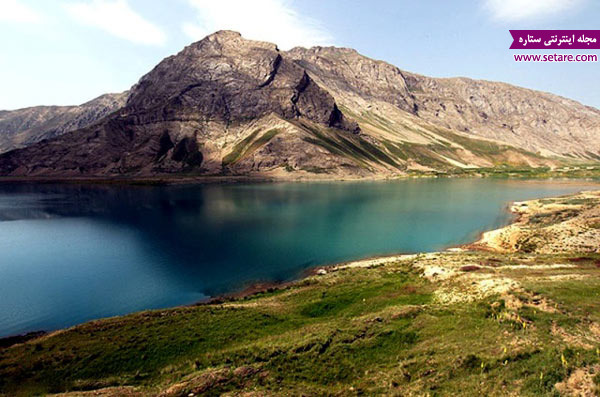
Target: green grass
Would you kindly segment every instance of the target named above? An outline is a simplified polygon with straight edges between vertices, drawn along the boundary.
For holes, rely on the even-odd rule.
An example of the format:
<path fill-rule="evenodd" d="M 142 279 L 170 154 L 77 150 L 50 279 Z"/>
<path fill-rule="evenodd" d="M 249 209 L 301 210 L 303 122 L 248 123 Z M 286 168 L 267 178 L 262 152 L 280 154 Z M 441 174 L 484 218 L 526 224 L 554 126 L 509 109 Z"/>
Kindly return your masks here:
<path fill-rule="evenodd" d="M 340 155 L 350 159 L 351 160 L 361 167 L 368 167 L 367 163 L 368 161 L 364 156 L 361 151 L 355 152 L 354 147 L 350 147 L 343 142 L 338 141 L 335 136 L 328 136 L 330 134 L 305 123 L 300 123 L 301 128 L 305 129 L 313 135 L 313 137 L 306 137 L 302 139 L 306 142 L 322 147 L 333 154 Z"/>
<path fill-rule="evenodd" d="M 114 385 L 134 385 L 151 394 L 180 382 L 190 382 L 180 393 L 185 395 L 217 372 L 223 378 L 199 394 L 214 395 L 244 389 L 270 394 L 346 395 L 350 394 L 479 395 L 555 395 L 555 383 L 562 381 L 574 370 L 599 363 L 596 350 L 567 344 L 551 332 L 554 323 L 571 333 L 590 322 L 600 320 L 600 284 L 594 256 L 572 259 L 590 279 L 555 282 L 533 280 L 530 270 L 503 270 L 504 265 L 515 263 L 519 259 L 482 253 L 451 257 L 459 267 L 466 263 L 490 263 L 511 277 L 522 277 L 525 290 L 521 298 L 525 301 L 534 293 L 556 302 L 560 311 L 546 312 L 525 306 L 517 310 L 508 308 L 501 297 L 495 296 L 463 303 L 440 305 L 434 298 L 438 285 L 426 281 L 410 263 L 398 263 L 366 269 L 360 268 L 340 270 L 244 298 L 197 306 L 146 312 L 88 323 L 57 334 L 0 351 L 0 391 L 10 395 L 31 395 L 82 389 L 93 389 Z M 540 263 L 563 263 L 571 257 L 539 256 Z M 502 313 L 514 313 L 529 324 L 526 328 Z"/>
<path fill-rule="evenodd" d="M 278 134 L 282 131 L 279 129 L 270 129 L 253 142 L 252 143 L 244 153 L 244 155 L 248 155 L 252 153 L 267 143 Z"/>
<path fill-rule="evenodd" d="M 591 277 L 584 282 L 577 280 L 573 280 L 555 281 L 551 282 L 547 281 L 530 282 L 526 284 L 528 288 L 549 297 L 563 309 L 574 316 L 581 318 L 591 318 L 596 321 L 600 321 L 600 280 L 596 277 Z"/>
<path fill-rule="evenodd" d="M 324 148 L 333 154 L 344 156 L 354 161 L 357 165 L 366 167 L 370 163 L 375 163 L 384 164 L 396 168 L 400 168 L 399 164 L 379 147 L 367 141 L 361 137 L 346 133 L 339 130 L 318 128 L 301 122 L 300 126 L 313 135 L 313 137 L 305 137 L 303 141 L 320 146 Z"/>
<path fill-rule="evenodd" d="M 466 149 L 478 155 L 491 156 L 500 155 L 507 150 L 513 148 L 507 145 L 500 145 L 493 142 L 471 138 L 456 134 L 446 130 L 438 129 L 435 132 L 453 142 L 457 143 Z"/>
<path fill-rule="evenodd" d="M 256 130 L 252 132 L 249 136 L 245 138 L 241 141 L 236 144 L 230 153 L 225 156 L 222 161 L 223 165 L 226 166 L 234 163 L 239 160 L 244 150 L 254 139 L 260 131 L 260 129 L 256 129 Z"/>
<path fill-rule="evenodd" d="M 305 328 L 316 327 L 324 330 L 315 335 L 316 340 L 343 325 L 344 320 L 392 305 L 428 302 L 429 297 L 428 286 L 416 279 L 420 293 L 415 292 L 414 284 L 403 294 L 402 289 L 416 276 L 402 271 L 397 273 L 384 274 L 376 281 L 351 272 L 338 278 L 333 286 L 325 292 L 315 286 L 301 284 L 293 289 L 294 294 L 264 293 L 248 301 L 276 298 L 286 305 L 284 310 L 261 307 L 232 307 L 213 305 L 149 312 L 85 324 L 70 331 L 36 343 L 22 345 L 0 352 L 0 390 L 12 393 L 18 390 L 30 393 L 67 390 L 77 385 L 107 385 L 124 383 L 142 385 L 152 384 L 168 377 L 162 371 L 167 366 L 175 368 L 178 374 L 188 372 L 192 369 L 201 370 L 229 362 L 238 366 L 260 362 L 268 362 L 273 349 L 296 349 Z M 268 342 L 274 339 L 282 339 L 274 344 Z"/>
<path fill-rule="evenodd" d="M 259 129 L 254 131 L 247 137 L 235 145 L 232 151 L 223 158 L 222 163 L 223 166 L 229 166 L 234 164 L 246 157 L 250 155 L 264 145 L 282 131 L 279 129 L 270 129 L 260 136 L 256 138 L 261 130 Z"/>
<path fill-rule="evenodd" d="M 379 148 L 363 139 L 360 139 L 359 142 L 360 146 L 367 152 L 377 160 L 375 161 L 386 163 L 391 166 L 397 168 L 399 167 L 396 161 L 391 158 L 381 150 Z"/>

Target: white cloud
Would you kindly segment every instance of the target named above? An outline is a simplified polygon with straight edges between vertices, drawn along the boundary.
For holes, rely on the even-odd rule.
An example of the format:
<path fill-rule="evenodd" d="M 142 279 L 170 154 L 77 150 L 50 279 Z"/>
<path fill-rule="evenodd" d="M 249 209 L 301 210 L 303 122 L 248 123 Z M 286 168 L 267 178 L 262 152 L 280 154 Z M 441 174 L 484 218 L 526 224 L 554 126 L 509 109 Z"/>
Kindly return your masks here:
<path fill-rule="evenodd" d="M 5 21 L 23 23 L 36 23 L 41 22 L 43 18 L 40 14 L 30 7 L 17 0 L 0 0 L 0 21 Z"/>
<path fill-rule="evenodd" d="M 209 34 L 219 30 L 232 30 L 240 32 L 245 38 L 273 42 L 285 50 L 297 46 L 309 46 L 330 44 L 333 40 L 330 34 L 314 20 L 298 14 L 287 0 L 188 0 L 189 4 L 197 10 L 197 20 L 192 23 L 185 23 L 182 27 L 183 31 L 194 40 L 198 40 Z"/>
<path fill-rule="evenodd" d="M 83 24 L 101 29 L 115 36 L 135 43 L 147 45 L 163 45 L 166 41 L 166 35 L 161 29 L 145 19 L 131 8 L 126 0 L 92 0 L 65 4 L 65 8 L 72 18 Z"/>
<path fill-rule="evenodd" d="M 532 19 L 540 19 L 558 15 L 578 8 L 588 0 L 485 0 L 485 6 L 491 13 L 494 19 L 511 22 Z"/>

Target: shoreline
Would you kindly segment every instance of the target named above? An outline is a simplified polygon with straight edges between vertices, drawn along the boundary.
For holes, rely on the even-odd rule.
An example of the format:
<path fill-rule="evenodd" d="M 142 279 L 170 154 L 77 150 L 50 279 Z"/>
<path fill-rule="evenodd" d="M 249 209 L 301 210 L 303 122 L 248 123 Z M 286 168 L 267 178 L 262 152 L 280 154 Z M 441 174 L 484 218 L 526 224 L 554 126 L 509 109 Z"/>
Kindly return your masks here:
<path fill-rule="evenodd" d="M 524 170 L 535 173 L 530 175 L 520 175 L 509 170 L 496 169 L 498 174 L 482 170 L 478 173 L 449 173 L 445 172 L 417 173 L 410 173 L 403 175 L 343 176 L 333 175 L 329 177 L 300 175 L 295 177 L 283 178 L 275 176 L 263 175 L 168 175 L 141 177 L 129 176 L 48 177 L 44 176 L 0 176 L 0 184 L 62 184 L 85 185 L 150 186 L 163 186 L 219 184 L 269 183 L 354 182 L 385 182 L 424 179 L 497 179 L 511 181 L 548 181 L 563 182 L 574 181 L 587 182 L 591 184 L 600 184 L 600 174 L 586 175 L 574 175 L 551 171 L 544 174 L 535 174 L 538 170 L 533 168 Z"/>
<path fill-rule="evenodd" d="M 219 394 L 233 390 L 282 391 L 308 387 L 306 382 L 296 380 L 306 367 L 312 371 L 309 385 L 317 396 L 331 390 L 331 385 L 320 384 L 320 374 L 342 359 L 349 358 L 345 368 L 358 368 L 358 372 L 335 389 L 342 395 L 358 387 L 367 394 L 399 389 L 417 395 L 431 390 L 428 385 L 435 378 L 442 394 L 455 395 L 459 389 L 473 394 L 482 393 L 480 376 L 498 381 L 483 390 L 486 395 L 505 384 L 512 386 L 515 395 L 536 394 L 540 391 L 574 390 L 573 377 L 588 376 L 585 387 L 595 391 L 592 377 L 600 367 L 600 358 L 595 347 L 600 340 L 600 302 L 596 299 L 600 281 L 600 189 L 578 193 L 512 203 L 507 209 L 528 209 L 530 214 L 503 228 L 518 226 L 523 233 L 558 230 L 533 250 L 487 251 L 457 246 L 426 253 L 383 255 L 310 268 L 297 280 L 279 283 L 257 283 L 217 300 L 104 318 L 43 334 L 29 334 L 9 347 L 0 348 L 0 376 L 6 380 L 2 386 L 8 395 L 56 393 L 66 397 L 94 395 L 169 396 Z M 586 245 L 564 244 L 571 236 L 582 236 Z M 540 385 L 540 373 L 549 374 L 549 368 L 559 372 Z M 398 368 L 398 362 L 410 362 L 411 367 Z M 439 350 L 440 339 L 452 341 Z"/>
<path fill-rule="evenodd" d="M 502 226 L 492 229 L 479 232 L 475 240 L 470 242 L 447 246 L 443 250 L 423 252 L 400 252 L 389 254 L 376 255 L 358 259 L 333 263 L 318 265 L 304 269 L 298 277 L 285 281 L 259 280 L 251 281 L 239 289 L 228 293 L 221 294 L 196 302 L 186 305 L 174 306 L 181 307 L 216 304 L 251 297 L 260 293 L 283 290 L 310 277 L 326 274 L 330 272 L 348 268 L 362 267 L 366 268 L 385 265 L 385 263 L 414 258 L 420 255 L 434 255 L 446 253 L 477 252 L 499 252 L 481 244 L 486 234 L 501 231 L 512 226 L 520 224 L 523 219 L 523 214 L 515 211 L 515 204 L 550 199 L 544 197 L 523 201 L 509 201 L 503 209 L 511 218 Z M 580 190 L 582 191 L 550 198 L 566 198 L 583 194 L 588 190 Z M 591 185 L 597 187 L 596 192 L 600 192 L 600 184 L 591 182 Z M 536 180 L 528 180 L 534 182 Z"/>
<path fill-rule="evenodd" d="M 552 198 L 539 198 L 523 201 L 509 201 L 504 209 L 512 218 L 503 226 L 478 233 L 474 241 L 466 243 L 451 245 L 442 250 L 416 253 L 399 253 L 376 255 L 359 259 L 314 266 L 303 270 L 299 276 L 286 281 L 258 280 L 248 282 L 245 286 L 233 291 L 206 298 L 202 300 L 186 304 L 157 309 L 142 310 L 122 315 L 105 317 L 94 319 L 68 327 L 51 330 L 33 330 L 28 332 L 0 337 L 0 350 L 19 344 L 43 338 L 90 322 L 101 321 L 105 319 L 130 315 L 149 311 L 174 309 L 184 307 L 191 307 L 226 303 L 241 299 L 245 299 L 263 293 L 284 290 L 311 277 L 322 275 L 348 268 L 369 268 L 382 266 L 389 262 L 401 261 L 422 256 L 429 256 L 447 253 L 480 252 L 499 253 L 503 252 L 486 244 L 486 235 L 498 233 L 523 223 L 524 213 L 516 211 L 516 205 L 529 202 L 533 202 Z M 584 190 L 574 193 L 555 197 L 551 199 L 567 198 L 584 194 L 591 191 Z M 600 184 L 591 182 L 590 184 L 599 188 L 590 192 L 600 192 Z M 576 182 L 575 180 L 566 180 L 567 183 Z M 534 183 L 536 180 L 527 180 Z"/>

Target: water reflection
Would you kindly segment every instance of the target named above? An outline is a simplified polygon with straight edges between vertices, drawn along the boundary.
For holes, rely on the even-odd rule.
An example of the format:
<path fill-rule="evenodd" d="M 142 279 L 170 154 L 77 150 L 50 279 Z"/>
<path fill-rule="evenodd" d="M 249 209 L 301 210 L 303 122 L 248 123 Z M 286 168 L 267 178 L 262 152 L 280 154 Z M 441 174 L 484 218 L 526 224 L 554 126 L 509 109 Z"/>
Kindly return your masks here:
<path fill-rule="evenodd" d="M 510 218 L 504 210 L 508 201 L 580 191 L 580 186 L 548 183 L 519 183 L 485 180 L 442 180 L 393 182 L 153 187 L 54 185 L 0 185 L 0 336 L 35 329 L 49 329 L 67 326 L 93 318 L 121 314 L 137 310 L 190 303 L 205 297 L 240 288 L 250 281 L 263 280 L 279 281 L 296 277 L 307 267 L 379 254 L 435 250 L 472 239 L 479 231 L 499 226 Z"/>

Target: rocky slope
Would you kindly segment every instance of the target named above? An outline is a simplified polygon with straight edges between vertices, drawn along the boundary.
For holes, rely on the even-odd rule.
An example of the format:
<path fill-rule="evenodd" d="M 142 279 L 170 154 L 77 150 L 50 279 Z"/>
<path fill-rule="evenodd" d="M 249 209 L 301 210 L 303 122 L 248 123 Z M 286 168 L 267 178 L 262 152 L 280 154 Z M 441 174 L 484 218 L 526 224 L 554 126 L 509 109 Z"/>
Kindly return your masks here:
<path fill-rule="evenodd" d="M 295 48 L 289 52 L 290 56 L 313 75 L 318 76 L 320 82 L 330 90 L 338 102 L 360 112 L 376 112 L 378 118 L 391 118 L 389 108 L 378 103 L 390 104 L 438 127 L 442 127 L 471 137 L 488 139 L 510 145 L 547 156 L 561 155 L 600 160 L 600 110 L 551 94 L 522 88 L 499 82 L 479 81 L 466 78 L 433 78 L 403 71 L 388 63 L 368 58 L 351 49 L 328 47 L 315 47 L 310 49 Z"/>
<path fill-rule="evenodd" d="M 78 106 L 40 106 L 20 109 L 12 111 L 0 111 L 0 153 L 27 146 L 45 139 L 56 137 L 66 132 L 82 128 L 92 124 L 104 117 L 124 106 L 129 92 L 124 92 L 117 94 L 106 94 Z"/>
<path fill-rule="evenodd" d="M 32 134 L 27 123 L 11 127 L 12 136 L 27 136 L 18 145 L 26 145 L 42 138 L 52 138 L 0 156 L 0 174 L 8 176 L 71 177 L 149 177 L 178 174 L 191 175 L 238 175 L 274 178 L 343 178 L 386 177 L 405 174 L 412 171 L 441 171 L 502 165 L 523 166 L 555 166 L 573 158 L 588 161 L 599 160 L 600 111 L 559 97 L 502 84 L 461 79 L 434 79 L 405 72 L 389 64 L 364 57 L 353 50 L 333 47 L 297 48 L 287 52 L 280 51 L 274 44 L 243 39 L 237 32 L 221 31 L 187 47 L 176 55 L 166 58 L 130 89 L 126 105 L 110 115 L 80 129 L 65 133 L 68 126 L 50 133 Z M 37 116 L 37 125 L 53 118 Z"/>
<path fill-rule="evenodd" d="M 411 92 L 415 95 L 419 116 L 436 124 L 475 136 L 492 139 L 545 155 L 563 155 L 596 160 L 600 160 L 600 111 L 571 100 L 547 93 L 535 91 L 496 82 L 480 81 L 464 78 L 436 79 L 408 73 L 407 79 Z"/>

